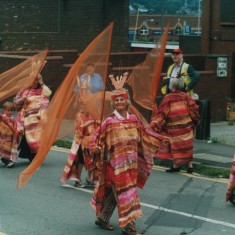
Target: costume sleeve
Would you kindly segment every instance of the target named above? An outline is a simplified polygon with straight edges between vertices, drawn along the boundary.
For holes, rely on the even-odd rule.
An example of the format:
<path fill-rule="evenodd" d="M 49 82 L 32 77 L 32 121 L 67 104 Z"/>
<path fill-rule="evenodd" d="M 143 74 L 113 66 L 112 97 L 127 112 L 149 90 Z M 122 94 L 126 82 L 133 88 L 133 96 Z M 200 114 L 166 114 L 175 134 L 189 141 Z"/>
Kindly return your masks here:
<path fill-rule="evenodd" d="M 167 140 L 165 137 L 148 129 L 144 126 L 144 124 L 139 121 L 138 124 L 140 132 L 140 143 L 138 147 L 138 170 L 137 185 L 139 188 L 143 188 L 148 178 L 154 164 L 153 160 L 156 155 L 156 154 L 160 147 L 163 143 L 163 140 Z"/>
<path fill-rule="evenodd" d="M 42 91 L 45 96 L 49 97 L 50 96 L 52 92 L 49 87 L 47 87 L 44 83 L 42 86 Z"/>
<path fill-rule="evenodd" d="M 95 129 L 92 140 L 91 139 L 90 148 L 90 149 L 91 154 L 94 150 L 94 146 L 98 145 L 101 146 L 101 152 L 105 152 L 104 151 L 106 144 L 106 132 L 107 122 L 108 118 L 106 118 L 106 119 L 102 121 L 101 125 Z"/>
<path fill-rule="evenodd" d="M 169 110 L 169 104 L 167 96 L 165 96 L 158 107 L 155 113 L 152 117 L 151 123 L 154 123 L 154 129 L 157 133 L 161 133 L 166 123 L 166 117 L 168 116 Z"/>
<path fill-rule="evenodd" d="M 13 102 L 17 110 L 20 110 L 21 109 L 23 105 L 25 100 L 25 96 L 22 94 L 26 93 L 24 91 L 26 90 L 20 90 L 22 91 L 18 92 L 16 96 L 14 97 Z"/>
<path fill-rule="evenodd" d="M 190 76 L 190 81 L 188 85 L 188 87 L 190 90 L 194 88 L 199 81 L 200 80 L 200 76 L 198 72 L 196 72 L 192 66 L 193 65 L 189 65 L 188 67 L 188 71 L 187 71 L 189 78 Z"/>

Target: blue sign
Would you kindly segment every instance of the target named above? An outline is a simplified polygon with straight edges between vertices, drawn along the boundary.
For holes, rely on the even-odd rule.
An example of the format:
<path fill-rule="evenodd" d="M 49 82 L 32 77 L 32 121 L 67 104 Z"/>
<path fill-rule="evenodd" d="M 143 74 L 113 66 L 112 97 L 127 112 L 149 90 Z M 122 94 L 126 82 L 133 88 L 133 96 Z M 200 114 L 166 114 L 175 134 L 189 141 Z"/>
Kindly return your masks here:
<path fill-rule="evenodd" d="M 186 25 L 184 26 L 184 30 L 183 34 L 186 35 L 190 35 L 191 33 L 191 26 L 190 25 Z"/>

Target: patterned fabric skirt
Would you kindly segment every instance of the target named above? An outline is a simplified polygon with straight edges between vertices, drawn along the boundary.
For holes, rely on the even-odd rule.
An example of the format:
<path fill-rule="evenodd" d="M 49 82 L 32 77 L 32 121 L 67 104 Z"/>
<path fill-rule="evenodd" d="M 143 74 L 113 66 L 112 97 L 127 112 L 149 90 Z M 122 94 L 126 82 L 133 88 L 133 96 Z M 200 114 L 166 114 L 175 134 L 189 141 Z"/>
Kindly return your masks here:
<path fill-rule="evenodd" d="M 159 150 L 160 151 L 156 154 L 157 158 L 164 159 L 173 159 L 174 163 L 179 166 L 184 164 L 188 164 L 189 162 L 193 160 L 193 137 L 194 139 L 193 133 L 193 129 L 192 131 L 185 133 L 180 134 L 178 133 L 174 133 L 174 135 L 166 135 L 169 139 L 170 140 L 170 144 L 168 145 L 160 146 Z"/>
<path fill-rule="evenodd" d="M 39 146 L 41 135 L 42 130 L 41 129 L 38 124 L 40 120 L 40 117 L 37 115 L 39 114 L 32 114 L 29 116 L 24 118 L 24 124 L 25 136 L 28 144 L 30 148 L 31 152 L 36 153 L 37 153 Z"/>
<path fill-rule="evenodd" d="M 115 175 L 112 166 L 104 162 L 103 171 L 100 177 L 99 182 L 96 186 L 93 196 L 91 200 L 91 205 L 96 211 L 98 217 L 102 209 L 104 204 L 107 197 L 107 192 L 111 192 L 113 185 L 116 192 L 117 198 L 119 225 L 121 227 L 125 227 L 129 223 L 134 220 L 142 216 L 142 212 L 141 210 L 139 197 L 136 189 L 136 185 L 132 183 L 134 178 L 135 180 L 137 177 L 136 169 L 135 171 L 129 170 L 122 172 L 118 175 Z"/>
<path fill-rule="evenodd" d="M 81 146 L 77 142 L 73 140 L 72 146 L 66 162 L 61 178 L 61 181 L 63 184 L 67 182 L 65 181 L 71 180 L 80 182 L 80 178 L 78 174 L 78 167 L 79 163 L 84 163 L 82 153 Z M 79 159 L 80 156 L 83 159 Z"/>
<path fill-rule="evenodd" d="M 12 132 L 9 127 L 1 122 L 0 129 L 1 127 L 0 134 L 0 157 L 5 159 L 8 160 L 15 162 L 17 161 L 17 138 Z"/>
<path fill-rule="evenodd" d="M 228 183 L 227 191 L 226 196 L 226 200 L 227 202 L 230 198 L 230 196 L 233 190 L 235 190 L 235 154 L 232 162 L 232 164 L 230 174 L 229 180 Z"/>

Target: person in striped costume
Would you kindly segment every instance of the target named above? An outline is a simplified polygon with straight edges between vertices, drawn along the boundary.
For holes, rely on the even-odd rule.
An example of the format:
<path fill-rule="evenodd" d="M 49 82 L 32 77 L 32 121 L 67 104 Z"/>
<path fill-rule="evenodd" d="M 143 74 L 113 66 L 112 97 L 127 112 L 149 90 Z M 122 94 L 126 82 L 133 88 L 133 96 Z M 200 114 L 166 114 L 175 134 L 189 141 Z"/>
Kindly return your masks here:
<path fill-rule="evenodd" d="M 16 161 L 17 163 L 17 147 L 18 143 L 17 141 L 19 133 L 18 134 L 17 127 L 17 123 L 15 119 L 12 115 L 14 108 L 14 106 L 12 102 L 11 102 L 6 101 L 3 105 L 3 114 L 0 114 L 0 155 L 1 161 L 3 166 L 9 168 L 13 166 Z"/>
<path fill-rule="evenodd" d="M 229 178 L 228 183 L 226 194 L 226 202 L 229 201 L 233 204 L 235 204 L 235 154 L 232 162 L 232 164 Z"/>
<path fill-rule="evenodd" d="M 49 97 L 52 93 L 50 89 L 43 83 L 42 76 L 39 74 L 33 83 L 31 87 L 19 91 L 13 100 L 13 102 L 18 112 L 17 118 L 18 130 L 22 132 L 23 136 L 19 145 L 19 156 L 17 157 L 23 158 L 27 158 L 31 161 L 33 160 L 36 154 L 39 147 L 40 140 L 41 134 L 41 129 L 38 125 L 48 106 L 49 102 Z"/>
<path fill-rule="evenodd" d="M 99 172 L 99 180 L 95 188 L 93 196 L 91 200 L 91 206 L 95 209 L 97 217 L 95 224 L 106 230 L 113 230 L 114 228 L 110 223 L 110 219 L 116 206 L 118 209 L 118 214 L 119 226 L 124 228 L 123 234 L 130 235 L 136 235 L 140 234 L 136 228 L 135 220 L 143 215 L 140 205 L 140 201 L 137 190 L 137 187 L 143 188 L 147 180 L 153 165 L 153 158 L 164 138 L 156 133 L 146 128 L 142 122 L 138 119 L 136 115 L 128 112 L 129 98 L 127 91 L 116 91 L 111 95 L 114 111 L 102 122 L 101 127 L 96 130 L 91 145 L 91 150 L 94 157 L 93 161 Z"/>
<path fill-rule="evenodd" d="M 186 93 L 181 91 L 184 86 L 184 82 L 182 78 L 172 78 L 172 92 L 166 95 L 163 99 L 153 115 L 150 126 L 158 133 L 167 137 L 170 141 L 169 148 L 165 148 L 158 152 L 157 157 L 161 159 L 173 159 L 173 166 L 169 169 L 166 170 L 166 172 L 180 172 L 180 166 L 184 164 L 188 165 L 187 173 L 193 173 L 192 158 L 193 160 L 193 146 L 194 130 L 195 126 L 199 124 L 200 119 L 199 114 L 199 108 L 195 101 Z"/>

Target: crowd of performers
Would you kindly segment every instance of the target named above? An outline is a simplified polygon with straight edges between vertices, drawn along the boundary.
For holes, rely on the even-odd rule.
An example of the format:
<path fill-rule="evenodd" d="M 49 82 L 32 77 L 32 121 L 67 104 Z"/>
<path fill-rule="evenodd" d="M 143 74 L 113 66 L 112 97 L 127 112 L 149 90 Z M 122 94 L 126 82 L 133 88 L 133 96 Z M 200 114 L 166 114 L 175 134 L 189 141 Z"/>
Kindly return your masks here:
<path fill-rule="evenodd" d="M 114 226 L 110 223 L 110 219 L 116 207 L 118 211 L 118 218 L 119 226 L 123 228 L 123 234 L 132 235 L 140 234 L 137 230 L 135 220 L 143 215 L 142 214 L 137 188 L 143 188 L 149 176 L 154 163 L 153 158 L 168 159 L 173 159 L 173 166 L 165 171 L 169 173 L 179 172 L 184 164 L 188 165 L 187 173 L 193 173 L 193 142 L 195 126 L 199 124 L 200 117 L 198 112 L 199 108 L 194 99 L 184 91 L 184 79 L 174 78 L 170 80 L 171 92 L 165 95 L 159 106 L 154 109 L 149 127 L 136 115 L 128 110 L 131 105 L 128 91 L 120 88 L 112 92 L 110 101 L 114 111 L 103 120 L 95 120 L 82 102 L 76 116 L 73 142 L 61 177 L 62 185 L 71 179 L 76 187 L 90 186 L 94 191 L 90 204 L 94 208 L 97 218 L 94 224 L 106 230 L 113 230 Z M 37 151 L 42 130 L 37 127 L 41 117 L 47 108 L 51 91 L 43 82 L 41 75 L 38 76 L 32 86 L 19 92 L 12 102 L 6 102 L 3 106 L 3 114 L 0 114 L 0 154 L 3 167 L 11 168 L 17 160 L 17 156 L 22 157 L 28 157 L 32 162 Z M 96 87 L 96 92 L 103 89 L 102 79 L 95 75 L 99 82 L 94 82 L 92 78 L 94 71 L 94 65 L 89 65 L 90 72 L 87 83 L 83 75 L 74 90 L 76 92 L 91 93 L 90 84 L 94 83 Z M 234 157 L 226 199 L 232 201 L 235 184 L 235 159 Z M 84 164 L 87 170 L 86 185 L 82 184 L 81 174 Z M 16 120 L 12 116 L 12 112 L 15 108 L 19 111 Z"/>

